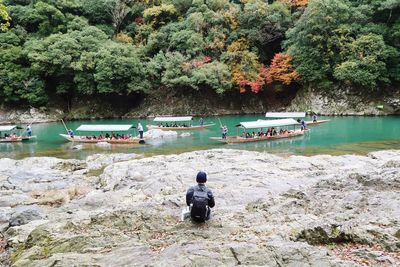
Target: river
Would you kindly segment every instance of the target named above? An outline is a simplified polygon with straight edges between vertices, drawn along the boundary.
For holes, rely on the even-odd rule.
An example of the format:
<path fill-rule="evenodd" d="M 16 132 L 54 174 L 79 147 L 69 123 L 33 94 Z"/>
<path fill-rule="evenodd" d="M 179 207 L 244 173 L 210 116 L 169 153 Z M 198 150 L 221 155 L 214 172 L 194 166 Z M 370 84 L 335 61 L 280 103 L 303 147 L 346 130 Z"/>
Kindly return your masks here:
<path fill-rule="evenodd" d="M 114 145 L 103 149 L 92 144 L 84 144 L 80 150 L 73 149 L 74 144 L 65 141 L 58 133 L 65 133 L 65 129 L 62 123 L 50 123 L 36 124 L 32 126 L 36 140 L 24 143 L 16 143 L 12 144 L 0 143 L 0 158 L 6 157 L 18 159 L 33 156 L 52 156 L 62 158 L 73 158 L 82 159 L 91 154 L 98 153 L 137 153 L 145 156 L 180 153 L 190 151 L 217 148 L 224 148 L 241 149 L 268 152 L 281 155 L 305 155 L 328 154 L 332 155 L 351 154 L 357 154 L 364 155 L 371 151 L 386 149 L 400 149 L 400 117 L 391 116 L 383 117 L 353 117 L 319 117 L 319 119 L 330 119 L 328 123 L 310 127 L 311 131 L 304 136 L 291 139 L 240 144 L 226 145 L 209 139 L 213 136 L 220 136 L 219 121 L 217 117 L 209 117 L 204 119 L 206 123 L 215 122 L 215 127 L 202 131 L 194 131 L 191 135 L 186 137 L 166 138 L 148 143 L 144 145 Z M 76 129 L 80 124 L 132 124 L 136 126 L 139 121 L 144 125 L 151 123 L 151 120 L 126 119 L 113 119 L 111 120 L 96 120 L 67 122 L 68 128 Z M 228 126 L 230 135 L 235 135 L 237 131 L 235 125 L 242 121 L 247 121 L 263 119 L 263 115 L 247 115 L 245 116 L 223 116 L 219 117 L 222 123 Z M 193 124 L 198 124 L 198 118 L 194 118 Z"/>

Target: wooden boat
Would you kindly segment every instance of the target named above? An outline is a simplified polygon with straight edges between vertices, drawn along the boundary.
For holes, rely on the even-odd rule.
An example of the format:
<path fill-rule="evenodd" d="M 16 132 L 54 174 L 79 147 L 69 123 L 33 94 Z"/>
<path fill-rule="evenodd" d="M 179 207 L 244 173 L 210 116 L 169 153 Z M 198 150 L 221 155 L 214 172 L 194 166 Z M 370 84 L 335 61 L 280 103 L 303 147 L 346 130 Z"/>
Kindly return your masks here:
<path fill-rule="evenodd" d="M 184 122 L 187 122 L 192 121 L 193 117 L 189 116 L 185 116 L 187 117 L 157 117 L 152 121 L 155 122 L 159 122 L 159 124 L 155 125 L 147 125 L 145 126 L 149 129 L 159 129 L 165 131 L 188 131 L 203 130 L 215 125 L 214 123 L 199 125 L 190 125 L 192 124 L 185 125 Z M 184 123 L 180 126 L 165 126 L 169 124 L 168 123 L 175 125 L 178 123 Z M 164 126 L 163 123 L 167 123 Z"/>
<path fill-rule="evenodd" d="M 135 136 L 131 136 L 123 138 L 106 138 L 104 133 L 122 132 L 126 132 L 135 127 L 131 125 L 125 125 L 119 124 L 117 125 L 82 125 L 75 130 L 78 132 L 100 132 L 102 137 L 90 135 L 75 135 L 71 136 L 70 134 L 60 134 L 60 136 L 67 140 L 71 142 L 86 143 L 96 143 L 105 142 L 111 144 L 140 144 L 144 143 L 144 139 L 139 139 L 141 138 Z"/>
<path fill-rule="evenodd" d="M 316 121 L 305 121 L 305 122 L 307 126 L 317 125 L 331 121 L 329 120 L 318 120 Z"/>
<path fill-rule="evenodd" d="M 257 136 L 248 138 L 240 136 L 228 136 L 224 139 L 220 137 L 211 137 L 211 139 L 221 142 L 230 144 L 231 143 L 245 143 L 252 142 L 269 141 L 294 137 L 304 135 L 308 130 L 295 129 L 283 134 L 279 134 L 271 136 Z M 262 120 L 245 122 L 241 122 L 237 127 L 245 129 L 262 129 L 264 128 L 296 126 L 301 125 L 296 120 L 292 119 L 280 119 L 276 120 Z"/>
<path fill-rule="evenodd" d="M 273 119 L 280 118 L 289 118 L 298 119 L 298 120 L 306 117 L 306 113 L 304 112 L 267 112 L 265 117 L 268 118 L 275 118 Z M 314 121 L 310 120 L 312 121 L 305 121 L 306 125 L 306 126 L 310 126 L 317 125 L 324 123 L 329 122 L 329 120 L 320 120 Z"/>
<path fill-rule="evenodd" d="M 36 139 L 36 136 L 24 136 L 20 134 L 19 135 L 15 135 L 9 134 L 9 136 L 5 137 L 4 136 L 0 136 L 0 143 L 10 143 L 19 142 L 28 141 L 32 139 Z M 3 132 L 9 132 L 17 130 L 21 130 L 22 128 L 16 125 L 0 125 L 0 133 Z"/>

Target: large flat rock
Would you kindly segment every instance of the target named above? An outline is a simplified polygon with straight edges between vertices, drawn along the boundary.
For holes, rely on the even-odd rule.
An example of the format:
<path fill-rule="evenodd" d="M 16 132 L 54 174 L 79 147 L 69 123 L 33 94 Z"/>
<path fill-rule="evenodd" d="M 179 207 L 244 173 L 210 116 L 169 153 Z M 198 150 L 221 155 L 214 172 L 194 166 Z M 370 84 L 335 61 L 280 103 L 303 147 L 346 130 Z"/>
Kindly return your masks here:
<path fill-rule="evenodd" d="M 322 155 L 310 157 L 294 156 L 284 158 L 265 153 L 222 149 L 217 149 L 164 156 L 137 158 L 133 156 L 101 156 L 85 161 L 75 161 L 50 158 L 35 158 L 18 161 L 0 159 L 0 178 L 2 194 L 0 198 L 2 222 L 6 221 L 22 207 L 33 204 L 40 206 L 40 214 L 22 224 L 5 226 L 1 235 L 8 244 L 3 262 L 15 266 L 62 266 L 85 265 L 108 266 L 231 266 L 235 265 L 256 266 L 353 266 L 361 264 L 395 266 L 400 263 L 400 193 L 400 167 L 398 163 L 400 151 L 384 151 L 371 153 L 367 156 L 336 156 Z M 195 224 L 188 220 L 180 222 L 180 211 L 185 205 L 185 194 L 188 187 L 194 184 L 196 174 L 200 169 L 208 174 L 207 185 L 213 190 L 216 201 L 211 220 L 204 224 Z M 93 160 L 102 167 L 107 165 L 101 174 L 93 175 Z"/>

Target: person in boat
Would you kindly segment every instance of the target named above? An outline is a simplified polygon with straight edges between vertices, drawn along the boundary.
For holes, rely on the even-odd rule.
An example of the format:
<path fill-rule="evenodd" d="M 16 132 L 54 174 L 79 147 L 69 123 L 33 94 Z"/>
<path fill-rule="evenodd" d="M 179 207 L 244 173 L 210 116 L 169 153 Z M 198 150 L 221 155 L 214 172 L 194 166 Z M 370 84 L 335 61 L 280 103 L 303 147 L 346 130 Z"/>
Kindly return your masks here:
<path fill-rule="evenodd" d="M 317 117 L 315 113 L 312 117 L 313 121 L 313 122 L 317 122 Z"/>
<path fill-rule="evenodd" d="M 28 137 L 31 137 L 32 135 L 32 130 L 31 125 L 27 125 L 26 132 Z"/>
<path fill-rule="evenodd" d="M 226 125 L 225 124 L 222 128 L 221 126 L 222 132 L 222 139 L 226 139 L 227 133 L 228 133 L 228 129 Z"/>
<path fill-rule="evenodd" d="M 199 125 L 202 127 L 204 124 L 204 119 L 201 117 L 199 120 Z"/>
<path fill-rule="evenodd" d="M 307 130 L 307 126 L 304 120 L 301 120 L 301 130 Z"/>
<path fill-rule="evenodd" d="M 281 128 L 279 132 L 279 133 L 281 136 L 284 132 L 285 131 Z"/>
<path fill-rule="evenodd" d="M 138 126 L 138 130 L 140 138 L 141 139 L 143 139 L 143 127 L 141 123 L 139 121 Z"/>
<path fill-rule="evenodd" d="M 69 129 L 68 131 L 68 135 L 72 138 L 74 138 L 74 133 L 72 129 Z"/>
<path fill-rule="evenodd" d="M 187 190 L 186 197 L 186 203 L 189 207 L 191 217 L 193 221 L 198 222 L 204 222 L 210 219 L 211 212 L 211 208 L 215 207 L 215 202 L 213 194 L 211 190 L 206 187 L 207 177 L 206 173 L 202 171 L 197 173 L 196 179 L 197 185 L 191 187 Z"/>

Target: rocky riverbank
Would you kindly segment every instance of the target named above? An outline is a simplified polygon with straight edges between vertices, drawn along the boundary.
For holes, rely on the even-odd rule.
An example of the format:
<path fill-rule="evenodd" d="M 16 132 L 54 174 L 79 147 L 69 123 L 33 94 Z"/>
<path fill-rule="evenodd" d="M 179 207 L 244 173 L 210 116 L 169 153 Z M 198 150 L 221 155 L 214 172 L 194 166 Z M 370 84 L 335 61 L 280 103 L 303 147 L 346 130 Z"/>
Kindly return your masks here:
<path fill-rule="evenodd" d="M 323 155 L 311 157 L 293 156 L 285 158 L 263 153 L 219 149 L 137 159 L 136 155 L 95 155 L 85 161 L 50 158 L 29 158 L 22 160 L 0 159 L 0 220 L 1 224 L 0 245 L 0 264 L 16 266 L 191 266 L 207 265 L 216 266 L 250 265 L 277 266 L 400 266 L 400 151 L 384 151 L 371 153 L 367 156 L 331 156 Z M 188 220 L 181 222 L 179 217 L 187 187 L 191 185 L 198 170 L 207 171 L 209 178 L 208 185 L 214 192 L 217 204 L 211 220 L 205 224 L 194 224 Z"/>

